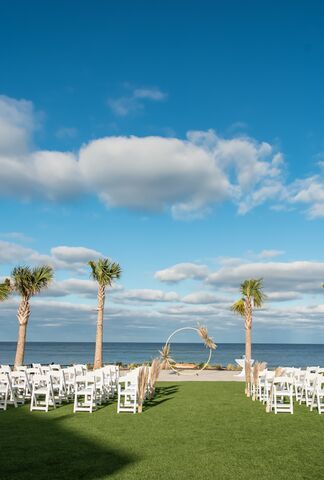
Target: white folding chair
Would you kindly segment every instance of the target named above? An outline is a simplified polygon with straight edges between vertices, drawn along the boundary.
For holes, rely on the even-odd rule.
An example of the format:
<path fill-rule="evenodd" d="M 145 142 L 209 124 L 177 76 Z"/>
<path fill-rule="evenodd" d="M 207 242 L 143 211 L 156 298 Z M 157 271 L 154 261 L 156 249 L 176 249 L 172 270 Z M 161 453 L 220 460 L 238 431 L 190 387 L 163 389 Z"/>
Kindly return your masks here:
<path fill-rule="evenodd" d="M 273 379 L 271 392 L 270 405 L 270 411 L 273 410 L 275 414 L 280 413 L 289 413 L 293 414 L 293 382 L 291 377 L 282 376 L 280 377 L 276 377 Z"/>
<path fill-rule="evenodd" d="M 3 372 L 5 373 L 0 373 L 0 409 L 4 410 L 8 410 L 7 409 L 8 404 L 12 404 L 17 408 L 18 405 L 16 399 L 14 391 L 13 390 L 9 372 Z"/>
<path fill-rule="evenodd" d="M 60 403 L 57 398 L 55 398 L 52 381 L 51 375 L 47 374 L 36 374 L 33 378 L 33 383 L 32 394 L 31 398 L 30 411 L 39 410 L 48 412 L 50 406 L 54 408 Z"/>
<path fill-rule="evenodd" d="M 74 398 L 75 386 L 75 380 L 76 376 L 75 369 L 72 365 L 72 367 L 67 367 L 63 369 L 62 370 L 64 377 L 65 384 L 66 388 L 66 393 L 69 400 L 71 400 Z"/>
<path fill-rule="evenodd" d="M 18 404 L 24 404 L 26 399 L 31 398 L 31 394 L 32 390 L 31 384 L 29 382 L 26 370 L 21 370 L 19 371 L 15 371 L 10 374 L 10 378 L 12 383 L 12 387 L 15 394 L 15 397 Z"/>
<path fill-rule="evenodd" d="M 130 412 L 135 414 L 136 412 L 138 400 L 138 392 L 137 394 L 138 386 L 138 371 L 133 371 L 124 376 L 119 377 L 118 388 L 118 394 L 117 413 L 124 412 Z"/>
<path fill-rule="evenodd" d="M 309 407 L 311 406 L 317 377 L 317 373 L 310 369 L 311 370 L 306 370 L 306 373 L 303 382 L 303 384 L 299 398 L 299 402 L 300 404 L 304 403 Z M 316 372 L 319 371 L 317 367 Z"/>
<path fill-rule="evenodd" d="M 319 369 L 318 371 L 316 380 L 314 388 L 311 406 L 311 410 L 312 412 L 314 408 L 317 408 L 319 414 L 321 414 L 324 410 L 324 369 Z"/>
<path fill-rule="evenodd" d="M 94 409 L 96 409 L 98 404 L 97 399 L 96 378 L 92 373 L 88 373 L 81 376 L 76 376 L 75 382 L 74 405 L 74 413 L 79 411 L 81 412 L 86 411 L 92 413 Z"/>

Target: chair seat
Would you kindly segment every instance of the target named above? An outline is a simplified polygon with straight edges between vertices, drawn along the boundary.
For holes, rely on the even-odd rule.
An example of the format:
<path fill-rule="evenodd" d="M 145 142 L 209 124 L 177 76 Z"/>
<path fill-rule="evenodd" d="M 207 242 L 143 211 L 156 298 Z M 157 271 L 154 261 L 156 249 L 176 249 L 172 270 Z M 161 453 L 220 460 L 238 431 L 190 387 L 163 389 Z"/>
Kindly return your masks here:
<path fill-rule="evenodd" d="M 85 387 L 85 388 L 78 390 L 77 390 L 76 394 L 79 395 L 91 395 L 93 392 L 93 388 L 91 387 Z"/>
<path fill-rule="evenodd" d="M 38 387 L 40 388 L 35 388 L 34 392 L 37 394 L 41 394 L 46 395 L 48 391 L 48 388 L 46 387 Z"/>
<path fill-rule="evenodd" d="M 285 390 L 276 390 L 276 396 L 289 396 L 292 394 L 289 391 Z"/>

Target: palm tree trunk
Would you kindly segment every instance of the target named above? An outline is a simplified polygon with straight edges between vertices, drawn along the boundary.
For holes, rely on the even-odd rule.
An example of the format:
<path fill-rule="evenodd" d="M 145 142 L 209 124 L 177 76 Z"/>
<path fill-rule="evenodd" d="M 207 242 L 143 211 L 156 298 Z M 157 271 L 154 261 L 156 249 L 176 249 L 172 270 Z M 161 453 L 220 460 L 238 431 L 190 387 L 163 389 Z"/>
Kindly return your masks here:
<path fill-rule="evenodd" d="M 95 349 L 94 364 L 94 369 L 98 369 L 101 368 L 103 363 L 102 358 L 103 331 L 104 308 L 105 300 L 105 286 L 99 285 L 98 288 L 98 311 L 97 318 L 96 341 Z"/>
<path fill-rule="evenodd" d="M 245 392 L 248 397 L 250 396 L 250 392 L 251 372 L 251 328 L 246 328 L 245 352 L 245 377 L 246 383 Z"/>
<path fill-rule="evenodd" d="M 30 315 L 30 310 L 29 299 L 23 298 L 20 303 L 17 314 L 17 318 L 19 323 L 18 337 L 14 367 L 15 370 L 19 366 L 23 365 L 25 348 L 27 326 Z"/>

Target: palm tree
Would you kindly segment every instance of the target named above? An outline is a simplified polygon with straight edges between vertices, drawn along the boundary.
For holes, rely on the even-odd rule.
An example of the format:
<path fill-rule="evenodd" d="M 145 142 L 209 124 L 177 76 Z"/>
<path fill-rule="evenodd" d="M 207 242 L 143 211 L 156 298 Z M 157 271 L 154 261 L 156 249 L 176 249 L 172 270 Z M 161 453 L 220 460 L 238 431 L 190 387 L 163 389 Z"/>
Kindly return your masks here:
<path fill-rule="evenodd" d="M 232 305 L 231 310 L 244 318 L 244 323 L 246 336 L 245 345 L 245 361 L 246 383 L 246 392 L 247 396 L 250 396 L 251 367 L 251 333 L 254 308 L 261 308 L 266 297 L 263 292 L 263 278 L 258 279 L 249 279 L 244 281 L 240 286 L 242 297 Z"/>
<path fill-rule="evenodd" d="M 11 292 L 10 280 L 6 278 L 4 282 L 0 284 L 0 301 L 5 301 L 9 296 Z"/>
<path fill-rule="evenodd" d="M 18 337 L 14 367 L 22 365 L 24 360 L 24 356 L 27 326 L 30 315 L 30 301 L 31 297 L 39 293 L 49 285 L 53 278 L 53 268 L 48 265 L 42 265 L 34 268 L 27 266 L 18 266 L 14 268 L 11 274 L 11 278 L 12 282 L 11 289 L 20 295 L 21 298 L 17 314 L 18 323 L 19 323 Z"/>
<path fill-rule="evenodd" d="M 113 281 L 120 278 L 121 274 L 121 268 L 118 263 L 112 262 L 109 259 L 103 258 L 96 261 L 87 262 L 91 269 L 91 276 L 98 284 L 98 293 L 97 297 L 98 301 L 98 306 L 96 336 L 96 341 L 94 361 L 94 369 L 102 368 L 102 362 L 103 327 L 105 296 L 106 287 L 111 287 Z"/>

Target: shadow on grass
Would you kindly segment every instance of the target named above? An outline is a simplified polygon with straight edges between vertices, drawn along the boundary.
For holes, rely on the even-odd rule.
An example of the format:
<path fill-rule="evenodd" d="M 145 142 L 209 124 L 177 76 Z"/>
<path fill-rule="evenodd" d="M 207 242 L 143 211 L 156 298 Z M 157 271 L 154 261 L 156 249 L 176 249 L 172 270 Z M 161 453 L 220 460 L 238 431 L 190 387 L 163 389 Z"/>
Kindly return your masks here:
<path fill-rule="evenodd" d="M 172 385 L 168 386 L 159 386 L 156 388 L 154 398 L 145 402 L 144 406 L 144 410 L 150 409 L 160 405 L 172 399 L 174 394 L 176 394 L 179 389 L 179 385 Z"/>
<path fill-rule="evenodd" d="M 86 428 L 81 429 L 80 434 L 62 428 L 61 423 L 56 421 L 59 417 L 53 417 L 31 414 L 22 408 L 1 412 L 0 419 L 0 480 L 82 480 L 92 480 L 105 478 L 133 463 L 136 459 L 122 451 L 117 450 L 109 446 L 94 442 L 89 439 Z"/>

